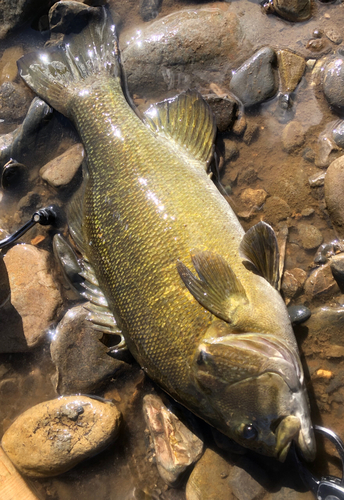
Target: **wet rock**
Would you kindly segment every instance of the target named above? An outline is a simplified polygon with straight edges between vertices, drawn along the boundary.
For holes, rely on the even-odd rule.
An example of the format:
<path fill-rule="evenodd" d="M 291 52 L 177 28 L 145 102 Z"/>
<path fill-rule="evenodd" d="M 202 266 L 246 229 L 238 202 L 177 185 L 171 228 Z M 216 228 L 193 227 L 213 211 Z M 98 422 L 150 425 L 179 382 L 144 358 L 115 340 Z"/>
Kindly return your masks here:
<path fill-rule="evenodd" d="M 186 487 L 186 500 L 252 500 L 263 497 L 266 488 L 253 478 L 259 476 L 263 483 L 266 481 L 265 473 L 255 464 L 244 457 L 240 457 L 237 461 L 239 466 L 231 464 L 211 449 L 207 449 L 202 457 L 196 465 L 190 477 Z"/>
<path fill-rule="evenodd" d="M 286 220 L 291 214 L 291 210 L 289 206 L 286 201 L 278 197 L 275 196 L 267 198 L 264 207 L 264 220 L 270 224 L 274 225 L 281 221 Z"/>
<path fill-rule="evenodd" d="M 18 84 L 11 82 L 5 82 L 0 87 L 0 119 L 10 123 L 22 120 L 25 116 L 29 108 L 32 99 L 32 95 L 28 88 L 27 89 Z"/>
<path fill-rule="evenodd" d="M 282 138 L 283 150 L 289 153 L 293 152 L 304 144 L 305 140 L 305 132 L 301 123 L 295 120 L 288 123 L 285 127 L 282 133 Z"/>
<path fill-rule="evenodd" d="M 343 195 L 344 175 L 344 156 L 341 156 L 332 162 L 327 170 L 325 181 L 325 201 L 332 222 L 337 229 L 342 233 L 344 233 L 344 199 Z"/>
<path fill-rule="evenodd" d="M 253 142 L 258 139 L 259 133 L 259 127 L 256 123 L 250 122 L 249 121 L 246 128 L 243 136 L 243 140 L 246 145 L 250 145 Z"/>
<path fill-rule="evenodd" d="M 280 76 L 280 89 L 282 93 L 290 93 L 295 90 L 303 75 L 306 67 L 306 63 L 304 58 L 286 49 L 282 49 L 277 52 L 278 67 Z"/>
<path fill-rule="evenodd" d="M 269 47 L 265 47 L 257 52 L 240 67 L 233 74 L 230 84 L 230 89 L 234 95 L 238 97 L 245 107 L 247 107 L 258 104 L 273 96 L 277 91 L 277 85 L 274 71 L 272 66 L 276 58 L 275 52 Z"/>
<path fill-rule="evenodd" d="M 70 469 L 83 460 L 97 454 L 109 445 L 117 437 L 121 415 L 115 405 L 98 401 L 85 396 L 70 396 L 49 401 L 36 405 L 19 416 L 5 433 L 2 439 L 2 447 L 13 463 L 22 474 L 32 477 L 46 477 L 58 475 Z"/>
<path fill-rule="evenodd" d="M 53 159 L 40 169 L 40 174 L 43 180 L 44 180 L 54 187 L 59 187 L 67 185 L 73 178 L 80 167 L 84 158 L 84 150 L 82 144 L 75 144 L 61 155 Z"/>
<path fill-rule="evenodd" d="M 247 205 L 251 207 L 255 206 L 257 207 L 261 207 L 264 203 L 268 195 L 264 189 L 255 189 L 247 188 L 241 193 L 240 197 L 243 202 Z"/>
<path fill-rule="evenodd" d="M 341 148 L 344 148 L 344 121 L 337 121 L 333 129 L 332 134 L 334 142 Z"/>
<path fill-rule="evenodd" d="M 258 176 L 257 172 L 253 167 L 249 167 L 242 170 L 239 174 L 238 179 L 238 183 L 241 184 L 246 184 L 250 185 L 254 183 L 258 178 Z"/>
<path fill-rule="evenodd" d="M 309 352 L 305 353 L 307 354 L 313 355 L 312 349 L 315 350 L 316 348 L 314 341 L 314 337 L 318 339 L 320 349 L 322 343 L 329 345 L 343 345 L 344 312 L 344 307 L 334 307 L 324 306 L 315 309 L 312 311 L 312 315 L 306 324 L 311 334 L 310 337 L 305 344 Z"/>
<path fill-rule="evenodd" d="M 151 435 L 156 456 L 156 460 L 158 471 L 165 482 L 170 485 L 175 485 L 184 471 L 201 457 L 203 450 L 203 441 L 194 434 L 171 412 L 166 408 L 159 397 L 154 395 L 149 394 L 144 397 L 143 402 L 143 409 L 145 420 Z"/>
<path fill-rule="evenodd" d="M 311 310 L 307 307 L 303 305 L 294 305 L 288 307 L 288 312 L 290 319 L 291 323 L 294 325 L 302 324 L 303 323 L 309 319 L 311 315 Z"/>
<path fill-rule="evenodd" d="M 228 139 L 224 139 L 225 149 L 225 153 L 226 161 L 228 161 L 235 160 L 239 155 L 239 150 L 238 146 L 236 142 Z"/>
<path fill-rule="evenodd" d="M 309 181 L 310 187 L 319 187 L 323 186 L 325 182 L 325 178 L 326 172 L 322 172 L 314 174 L 310 178 L 309 176 Z"/>
<path fill-rule="evenodd" d="M 161 8 L 162 2 L 162 0 L 140 0 L 140 13 L 143 20 L 147 22 L 157 17 L 158 14 Z"/>
<path fill-rule="evenodd" d="M 308 297 L 321 296 L 326 296 L 334 293 L 339 292 L 339 288 L 333 276 L 329 262 L 313 270 L 309 277 L 307 279 L 304 286 L 305 293 Z"/>
<path fill-rule="evenodd" d="M 302 292 L 305 281 L 307 276 L 306 272 L 302 269 L 298 268 L 288 270 L 284 271 L 283 276 L 281 287 L 284 297 L 290 300 L 298 296 Z"/>
<path fill-rule="evenodd" d="M 266 2 L 263 6 L 267 12 L 273 12 L 283 18 L 293 22 L 302 21 L 308 19 L 311 15 L 311 0 L 273 0 L 273 2 Z"/>
<path fill-rule="evenodd" d="M 92 8 L 80 2 L 74 1 L 62 1 L 54 4 L 49 11 L 48 17 L 50 29 L 53 33 L 65 33 L 69 31 L 72 25 L 75 29 L 76 24 L 80 24 L 80 27 L 87 22 L 88 16 L 92 12 Z"/>
<path fill-rule="evenodd" d="M 214 94 L 209 94 L 202 97 L 207 101 L 213 112 L 216 120 L 217 127 L 220 132 L 223 132 L 229 129 L 232 125 L 236 116 L 237 104 L 235 100 L 228 97 L 227 96 L 221 97 Z"/>
<path fill-rule="evenodd" d="M 40 0 L 17 0 L 15 3 L 10 0 L 1 0 L 0 5 L 0 18 L 1 22 L 0 29 L 0 39 L 4 39 L 8 34 L 9 32 L 23 24 L 28 22 L 31 18 L 35 16 L 37 12 L 41 7 L 42 4 Z"/>
<path fill-rule="evenodd" d="M 23 213 L 32 216 L 36 209 L 38 209 L 41 204 L 41 195 L 38 193 L 31 191 L 24 196 L 24 197 L 20 199 L 17 205 L 17 209 Z"/>
<path fill-rule="evenodd" d="M 0 62 L 0 86 L 5 82 L 11 82 L 18 76 L 18 71 L 16 62 L 23 54 L 23 50 L 21 46 L 13 46 L 5 49 L 1 57 Z"/>
<path fill-rule="evenodd" d="M 344 252 L 344 242 L 336 240 L 330 243 L 325 243 L 320 246 L 314 258 L 314 262 L 317 264 L 322 264 L 327 262 L 330 258 L 330 257 L 334 256 L 336 252 Z"/>
<path fill-rule="evenodd" d="M 317 38 L 313 39 L 310 39 L 307 43 L 305 48 L 313 52 L 320 52 L 324 51 L 324 53 L 327 48 L 328 50 L 328 43 L 322 38 Z"/>
<path fill-rule="evenodd" d="M 69 310 L 58 325 L 54 334 L 50 347 L 52 360 L 56 367 L 56 372 L 55 387 L 58 393 L 62 395 L 80 393 L 91 393 L 104 384 L 115 372 L 121 368 L 124 363 L 122 361 L 111 358 L 108 354 L 108 349 L 100 340 L 103 335 L 101 332 L 94 330 L 92 323 L 86 319 L 88 312 L 82 304 Z"/>
<path fill-rule="evenodd" d="M 341 254 L 335 255 L 331 258 L 330 263 L 331 270 L 334 277 L 339 287 L 343 294 L 344 286 L 344 255 L 342 252 Z"/>
<path fill-rule="evenodd" d="M 234 123 L 233 128 L 232 126 L 232 131 L 235 135 L 239 136 L 243 135 L 246 129 L 247 125 L 247 123 L 245 115 L 242 114 L 241 116 L 238 116 L 238 118 Z"/>
<path fill-rule="evenodd" d="M 50 273 L 49 258 L 49 253 L 38 249 L 31 245 L 22 245 L 18 244 L 9 250 L 4 258 L 11 292 L 9 305 L 13 312 L 7 311 L 12 317 L 4 315 L 2 329 L 2 336 L 13 336 L 12 328 L 17 328 L 21 339 L 25 339 L 25 345 L 19 345 L 7 346 L 6 350 L 2 349 L 2 352 L 13 352 L 32 348 L 42 341 L 51 322 L 55 319 L 57 311 L 62 304 L 62 300 L 54 279 Z M 16 323 L 10 323 L 17 318 Z"/>
<path fill-rule="evenodd" d="M 304 223 L 299 223 L 298 230 L 301 242 L 302 247 L 307 250 L 311 250 L 316 248 L 320 246 L 323 241 L 323 237 L 321 232 L 313 225 Z"/>
<path fill-rule="evenodd" d="M 1 177 L 1 187 L 5 190 L 16 190 L 16 192 L 22 189 L 25 184 L 27 188 L 28 174 L 28 170 L 26 166 L 13 160 L 11 160 L 5 164 L 2 170 Z"/>
<path fill-rule="evenodd" d="M 315 152 L 312 148 L 308 147 L 307 147 L 303 150 L 302 155 L 302 157 L 307 161 L 311 163 L 313 163 L 315 159 Z"/>
<path fill-rule="evenodd" d="M 338 57 L 328 63 L 325 67 L 324 73 L 323 90 L 325 95 L 330 105 L 341 108 L 344 107 L 344 61 L 342 57 Z"/>
<path fill-rule="evenodd" d="M 340 32 L 334 29 L 330 28 L 326 28 L 324 31 L 325 34 L 327 38 L 335 44 L 337 45 L 341 44 L 343 40 L 342 36 Z"/>
<path fill-rule="evenodd" d="M 129 92 L 141 96 L 144 88 L 145 97 L 163 94 L 172 89 L 184 89 L 209 85 L 209 82 L 228 84 L 231 69 L 237 65 L 237 61 L 244 59 L 251 49 L 248 41 L 241 28 L 238 17 L 232 12 L 228 6 L 222 5 L 221 9 L 216 7 L 198 8 L 180 10 L 146 25 L 141 29 L 134 28 L 123 33 L 120 40 L 122 61 L 125 68 Z"/>
<path fill-rule="evenodd" d="M 265 496 L 265 500 L 314 500 L 314 496 L 313 495 L 310 491 L 304 492 L 297 491 L 293 489 L 286 487 L 282 487 L 279 491 L 272 493 L 270 493 L 266 498 Z"/>

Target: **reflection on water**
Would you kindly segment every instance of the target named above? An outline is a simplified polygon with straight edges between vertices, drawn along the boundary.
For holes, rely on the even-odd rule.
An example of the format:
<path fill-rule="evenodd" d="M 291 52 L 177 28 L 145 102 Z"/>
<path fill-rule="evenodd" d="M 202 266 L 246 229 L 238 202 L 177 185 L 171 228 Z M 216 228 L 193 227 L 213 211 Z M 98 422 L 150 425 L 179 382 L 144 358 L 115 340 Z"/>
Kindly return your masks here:
<path fill-rule="evenodd" d="M 242 103 L 232 103 L 228 108 L 224 126 L 216 141 L 222 180 L 230 202 L 245 230 L 263 219 L 274 227 L 281 237 L 288 233 L 282 291 L 287 304 L 304 304 L 312 310 L 312 317 L 304 324 L 294 328 L 301 351 L 311 403 L 313 422 L 331 428 L 343 437 L 344 367 L 343 336 L 343 268 L 340 245 L 321 248 L 322 260 L 314 262 L 319 246 L 342 236 L 342 200 L 335 199 L 330 218 L 325 200 L 325 188 L 341 197 L 343 179 L 339 171 L 328 176 L 329 188 L 318 175 L 343 154 L 343 136 L 338 119 L 342 120 L 344 105 L 335 93 L 336 82 L 331 83 L 330 74 L 334 66 L 341 79 L 340 68 L 344 4 L 313 2 L 312 15 L 308 21 L 297 24 L 263 12 L 258 3 L 242 0 L 230 3 L 206 4 L 164 1 L 161 7 L 153 5 L 151 14 L 147 14 L 148 5 L 109 2 L 118 17 L 120 45 L 130 95 L 141 111 L 153 103 L 193 86 L 213 100 L 216 94 L 223 106 L 242 90 L 230 82 L 232 73 L 264 47 L 270 47 L 263 57 L 285 48 L 304 58 L 306 64 L 295 90 L 282 89 L 276 57 L 261 63 L 267 69 L 254 84 L 260 89 L 254 96 L 241 93 Z M 70 498 L 129 499 L 185 499 L 186 475 L 175 488 L 166 485 L 158 473 L 142 412 L 142 397 L 154 389 L 130 356 L 125 354 L 111 379 L 95 389 L 97 395 L 114 400 L 123 414 L 124 423 L 120 436 L 113 446 L 59 477 L 31 481 L 40 499 L 66 500 Z M 78 304 L 75 295 L 67 287 L 51 251 L 54 233 L 67 229 L 36 226 L 20 240 L 46 252 L 44 272 L 51 275 L 62 296 L 52 307 L 53 315 L 46 320 L 52 334 L 33 341 L 31 350 L 24 353 L 23 320 L 14 307 L 14 296 L 20 302 L 25 275 L 34 269 L 29 264 L 9 302 L 9 280 L 2 262 L 0 270 L 0 320 L 1 324 L 0 359 L 0 416 L 1 436 L 19 414 L 36 404 L 56 397 L 57 375 L 50 353 L 50 342 L 57 324 L 67 309 Z M 62 115 L 55 112 L 45 117 L 34 137 L 10 151 L 16 163 L 26 165 L 25 174 L 20 171 L 4 180 L 0 195 L 0 229 L 10 234 L 28 220 L 36 209 L 54 203 L 63 208 L 81 183 L 81 168 L 71 181 L 57 187 L 43 180 L 39 170 L 79 141 L 74 128 Z M 32 25 L 42 31 L 27 26 L 1 42 L 0 77 L 0 134 L 13 134 L 23 120 L 34 97 L 17 75 L 13 61 L 23 54 L 43 46 L 48 37 L 45 12 Z M 248 452 L 239 462 L 255 485 L 234 493 L 238 500 L 257 497 L 277 500 L 285 498 L 312 498 L 305 492 L 290 459 L 284 465 Z M 214 437 L 208 425 L 198 421 L 206 445 L 237 464 L 238 459 L 224 438 Z M 316 470 L 339 475 L 340 467 L 331 447 L 320 444 Z M 191 498 L 210 498 L 221 480 L 219 470 L 214 470 L 212 479 L 207 477 L 204 496 Z M 1 152 L 8 146 L 14 136 L 0 138 Z M 75 361 L 88 334 L 83 331 L 75 355 Z M 257 104 L 244 109 L 245 99 L 256 99 Z M 47 295 L 43 292 L 33 300 L 44 303 Z M 187 411 L 177 408 L 183 420 L 188 420 Z M 173 403 L 155 386 L 169 407 Z M 268 97 L 259 104 L 261 87 Z M 158 18 L 144 22 L 141 17 L 150 19 L 160 9 Z M 109 346 L 112 338 L 104 336 L 103 342 Z M 325 94 L 322 86 L 326 76 Z"/>

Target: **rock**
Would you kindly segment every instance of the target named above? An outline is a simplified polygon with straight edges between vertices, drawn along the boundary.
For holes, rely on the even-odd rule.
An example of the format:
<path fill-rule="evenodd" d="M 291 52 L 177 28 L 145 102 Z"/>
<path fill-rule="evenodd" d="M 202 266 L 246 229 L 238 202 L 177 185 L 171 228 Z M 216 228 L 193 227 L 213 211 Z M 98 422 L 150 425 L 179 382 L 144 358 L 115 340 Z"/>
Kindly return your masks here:
<path fill-rule="evenodd" d="M 10 123 L 22 120 L 25 116 L 29 108 L 32 99 L 32 95 L 30 90 L 18 84 L 11 82 L 5 82 L 0 87 L 0 119 Z"/>
<path fill-rule="evenodd" d="M 237 98 L 247 107 L 258 104 L 273 96 L 277 91 L 277 85 L 274 71 L 272 66 L 276 57 L 274 50 L 269 47 L 264 47 L 257 52 L 233 73 L 230 83 L 230 89 Z"/>
<path fill-rule="evenodd" d="M 266 476 L 262 469 L 245 457 L 241 457 L 235 462 L 239 465 L 233 465 L 227 461 L 211 449 L 207 449 L 202 457 L 196 465 L 190 477 L 186 487 L 186 500 L 252 500 L 263 497 L 266 488 L 253 478 L 258 476 L 262 482 L 266 482 Z"/>
<path fill-rule="evenodd" d="M 17 209 L 23 213 L 32 216 L 35 211 L 40 207 L 41 203 L 41 195 L 38 193 L 31 191 L 30 190 L 24 197 L 20 199 L 17 205 Z"/>
<path fill-rule="evenodd" d="M 343 294 L 344 286 L 344 253 L 340 253 L 342 254 L 335 255 L 331 258 L 330 263 L 331 270 L 334 277 L 339 287 Z"/>
<path fill-rule="evenodd" d="M 185 470 L 202 456 L 203 448 L 203 441 L 194 434 L 171 412 L 166 408 L 159 397 L 155 395 L 149 394 L 143 398 L 143 409 L 145 420 L 151 435 L 156 456 L 156 461 L 158 470 L 163 480 L 168 484 L 172 486 L 176 484 Z"/>
<path fill-rule="evenodd" d="M 301 214 L 302 217 L 309 217 L 315 213 L 315 210 L 314 209 L 310 207 L 305 207 L 307 208 L 302 209 Z"/>
<path fill-rule="evenodd" d="M 278 197 L 275 196 L 267 198 L 264 207 L 264 220 L 270 224 L 274 225 L 281 221 L 286 220 L 291 214 L 291 210 L 288 204 L 282 199 Z"/>
<path fill-rule="evenodd" d="M 49 253 L 38 249 L 31 245 L 19 244 L 11 248 L 4 257 L 11 293 L 11 297 L 8 306 L 7 314 L 3 311 L 2 337 L 13 336 L 12 329 L 17 329 L 21 340 L 19 344 L 1 346 L 1 352 L 9 352 L 24 351 L 37 345 L 42 341 L 50 324 L 56 317 L 57 311 L 62 305 L 62 300 L 54 279 L 50 273 L 49 258 Z M 24 346 L 22 340 L 25 339 Z"/>
<path fill-rule="evenodd" d="M 60 322 L 57 327 L 50 345 L 50 349 L 52 360 L 56 367 L 56 380 L 55 386 L 58 393 L 62 395 L 81 393 L 92 393 L 98 388 L 102 386 L 115 372 L 121 368 L 124 363 L 122 361 L 114 359 L 108 355 L 108 349 L 100 340 L 104 334 L 95 330 L 92 323 L 86 319 L 88 312 L 82 304 L 69 310 Z"/>
<path fill-rule="evenodd" d="M 154 98 L 158 95 L 163 95 L 172 89 L 183 89 L 209 86 L 209 82 L 227 85 L 230 77 L 230 70 L 237 65 L 237 61 L 244 59 L 251 49 L 250 44 L 241 28 L 240 21 L 236 14 L 230 11 L 230 6 L 221 3 L 221 8 L 213 7 L 185 9 L 179 10 L 144 26 L 139 31 L 136 26 L 132 29 L 122 33 L 120 39 L 121 57 L 126 73 L 128 88 L 131 95 L 136 94 Z"/>
<path fill-rule="evenodd" d="M 236 159 L 239 155 L 239 149 L 237 144 L 235 141 L 228 139 L 224 138 L 225 150 L 225 155 L 226 161 L 231 161 Z"/>
<path fill-rule="evenodd" d="M 303 305 L 294 305 L 288 307 L 288 312 L 290 319 L 291 323 L 294 325 L 302 324 L 303 323 L 309 319 L 311 315 L 311 310 L 307 307 Z"/>
<path fill-rule="evenodd" d="M 341 148 L 344 148 L 344 121 L 342 120 L 338 120 L 340 121 L 337 121 L 333 129 L 332 134 L 334 142 Z"/>
<path fill-rule="evenodd" d="M 301 123 L 295 120 L 288 123 L 283 130 L 282 134 L 282 138 L 283 150 L 288 153 L 294 152 L 295 150 L 303 145 L 305 141 L 305 133 L 303 127 Z"/>
<path fill-rule="evenodd" d="M 311 15 L 311 0 L 275 0 L 272 2 L 266 2 L 263 6 L 267 12 L 273 12 L 277 14 L 281 17 L 288 20 L 293 22 L 298 21 L 304 21 L 308 19 Z"/>
<path fill-rule="evenodd" d="M 23 51 L 22 47 L 18 45 L 5 49 L 1 57 L 0 62 L 0 86 L 5 82 L 11 82 L 18 76 L 18 71 L 16 61 L 23 55 Z"/>
<path fill-rule="evenodd" d="M 330 295 L 334 293 L 339 292 L 338 286 L 332 274 L 331 268 L 329 262 L 315 269 L 310 275 L 306 281 L 304 287 L 305 294 L 309 297 Z"/>
<path fill-rule="evenodd" d="M 307 338 L 306 346 L 309 350 L 309 354 L 313 356 L 312 347 L 314 350 L 315 346 L 314 340 L 316 337 L 319 341 L 319 344 L 333 345 L 343 345 L 344 314 L 344 307 L 335 307 L 323 306 L 313 310 L 312 315 L 306 324 L 311 334 L 310 339 Z M 318 347 L 322 348 L 321 345 Z"/>
<path fill-rule="evenodd" d="M 264 189 L 255 189 L 247 188 L 241 193 L 240 197 L 243 202 L 244 203 L 250 207 L 256 206 L 257 208 L 261 207 L 264 203 L 268 195 Z"/>
<path fill-rule="evenodd" d="M 61 155 L 53 159 L 40 169 L 40 174 L 43 180 L 44 180 L 54 187 L 60 187 L 69 184 L 80 167 L 84 158 L 84 150 L 82 144 L 76 144 L 70 148 Z"/>
<path fill-rule="evenodd" d="M 56 399 L 39 404 L 22 413 L 7 430 L 2 439 L 2 446 L 5 452 L 19 471 L 23 474 L 32 477 L 46 477 L 55 476 L 67 471 L 82 461 L 98 453 L 107 447 L 116 437 L 118 432 L 121 416 L 115 405 L 98 401 L 85 396 L 70 396 Z"/>
<path fill-rule="evenodd" d="M 325 182 L 325 178 L 326 172 L 319 172 L 321 173 L 317 173 L 309 177 L 309 181 L 310 187 L 319 187 L 323 186 Z"/>
<path fill-rule="evenodd" d="M 230 98 L 226 96 L 222 97 L 218 96 L 215 94 L 209 94 L 202 97 L 207 101 L 213 112 L 216 120 L 217 127 L 220 132 L 223 132 L 229 129 L 232 125 L 236 116 L 237 104 L 235 100 Z"/>
<path fill-rule="evenodd" d="M 327 262 L 331 257 L 335 255 L 336 252 L 344 252 L 344 242 L 338 241 L 334 241 L 330 243 L 325 243 L 320 246 L 314 258 L 314 262 L 317 264 L 322 264 Z"/>
<path fill-rule="evenodd" d="M 282 487 L 279 491 L 272 493 L 271 492 L 268 496 L 263 499 L 266 500 L 314 500 L 314 498 L 313 493 L 309 491 L 305 492 L 295 491 L 297 490 L 286 487 Z"/>
<path fill-rule="evenodd" d="M 314 226 L 310 224 L 304 223 L 300 223 L 298 227 L 298 231 L 300 238 L 302 247 L 307 250 L 311 250 L 316 248 L 320 246 L 323 241 L 323 237 L 321 232 Z"/>
<path fill-rule="evenodd" d="M 0 18 L 1 22 L 0 29 L 0 39 L 5 39 L 9 32 L 18 27 L 28 22 L 31 18 L 35 16 L 37 12 L 41 7 L 42 4 L 40 0 L 17 0 L 15 3 L 10 0 L 2 0 L 0 4 Z"/>
<path fill-rule="evenodd" d="M 340 32 L 334 29 L 330 28 L 326 28 L 324 31 L 325 34 L 327 38 L 335 44 L 337 45 L 341 44 L 343 40 L 342 36 Z"/>
<path fill-rule="evenodd" d="M 156 18 L 161 8 L 162 2 L 162 0 L 140 0 L 140 12 L 142 19 L 146 22 Z"/>
<path fill-rule="evenodd" d="M 307 43 L 305 48 L 313 52 L 318 52 L 318 53 L 323 51 L 326 53 L 328 50 L 328 43 L 325 39 L 321 38 L 317 38 L 313 39 L 310 39 Z"/>
<path fill-rule="evenodd" d="M 330 105 L 340 108 L 344 107 L 344 60 L 341 56 L 328 63 L 325 67 L 324 71 L 323 90 L 326 97 Z"/>
<path fill-rule="evenodd" d="M 238 179 L 238 183 L 241 184 L 246 184 L 250 185 L 254 183 L 258 179 L 258 175 L 256 170 L 252 167 L 248 167 L 250 168 L 244 168 L 239 174 Z"/>
<path fill-rule="evenodd" d="M 283 276 L 281 287 L 284 296 L 290 300 L 291 299 L 297 296 L 301 293 L 307 276 L 306 272 L 302 269 L 298 268 L 287 270 L 284 271 Z"/>
<path fill-rule="evenodd" d="M 313 163 L 315 160 L 315 152 L 312 148 L 308 147 L 307 147 L 303 150 L 302 155 L 302 157 L 307 161 L 311 163 Z"/>
<path fill-rule="evenodd" d="M 61 1 L 56 3 L 50 8 L 48 17 L 50 30 L 54 33 L 66 33 L 73 27 L 75 30 L 76 25 L 80 23 L 80 27 L 87 23 L 88 18 L 92 13 L 93 9 L 83 3 L 75 1 Z"/>
<path fill-rule="evenodd" d="M 344 156 L 341 156 L 332 162 L 327 170 L 325 181 L 325 200 L 330 217 L 333 224 L 338 229 L 340 233 L 344 234 L 344 199 L 343 195 L 344 175 Z"/>
<path fill-rule="evenodd" d="M 248 122 L 248 123 L 243 136 L 243 140 L 246 145 L 250 145 L 253 142 L 258 139 L 259 133 L 259 127 L 256 123 L 250 122 Z"/>
<path fill-rule="evenodd" d="M 286 49 L 281 50 L 277 51 L 278 66 L 281 84 L 281 89 L 280 89 L 282 93 L 290 93 L 295 90 L 303 75 L 306 67 L 306 63 L 304 58 Z"/>

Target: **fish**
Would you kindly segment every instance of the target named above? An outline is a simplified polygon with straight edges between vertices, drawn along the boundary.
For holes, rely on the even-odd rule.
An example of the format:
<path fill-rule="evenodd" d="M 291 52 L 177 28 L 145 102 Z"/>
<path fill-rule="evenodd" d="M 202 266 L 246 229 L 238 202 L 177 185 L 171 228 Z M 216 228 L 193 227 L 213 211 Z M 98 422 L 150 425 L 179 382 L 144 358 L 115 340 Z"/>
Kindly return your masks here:
<path fill-rule="evenodd" d="M 121 348 L 127 347 L 147 375 L 175 399 L 208 423 L 243 446 L 283 461 L 293 440 L 307 461 L 315 457 L 315 443 L 305 382 L 297 345 L 286 307 L 278 291 L 279 269 L 278 247 L 274 230 L 262 221 L 245 233 L 235 214 L 213 180 L 210 171 L 216 132 L 216 123 L 209 107 L 197 91 L 190 90 L 150 106 L 141 116 L 131 105 L 123 78 L 115 26 L 106 7 L 90 8 L 87 23 L 68 35 L 60 46 L 25 55 L 17 62 L 21 77 L 38 96 L 73 122 L 80 136 L 87 155 L 87 175 L 82 190 L 70 204 L 69 230 L 83 257 L 84 296 L 90 301 L 90 319 L 106 331 L 121 335 Z"/>

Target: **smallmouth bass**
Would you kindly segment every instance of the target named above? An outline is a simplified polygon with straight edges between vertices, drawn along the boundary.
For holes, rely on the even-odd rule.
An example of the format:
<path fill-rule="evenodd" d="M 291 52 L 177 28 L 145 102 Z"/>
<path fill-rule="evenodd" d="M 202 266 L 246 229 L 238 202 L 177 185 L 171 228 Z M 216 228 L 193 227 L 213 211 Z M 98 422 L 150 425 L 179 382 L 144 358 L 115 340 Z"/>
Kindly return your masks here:
<path fill-rule="evenodd" d="M 177 400 L 206 421 L 242 445 L 264 454 L 284 459 L 293 439 L 297 443 L 306 459 L 312 459 L 316 453 L 303 374 L 296 343 L 284 301 L 276 289 L 278 280 L 278 250 L 275 236 L 271 227 L 261 222 L 245 234 L 235 214 L 208 175 L 216 128 L 210 109 L 197 92 L 189 91 L 150 107 L 141 119 L 129 105 L 122 89 L 121 72 L 115 30 L 106 9 L 90 9 L 89 23 L 57 48 L 24 56 L 18 63 L 21 76 L 40 97 L 73 121 L 83 142 L 88 160 L 88 177 L 78 215 L 69 228 L 85 259 L 84 277 L 88 280 L 88 296 L 94 303 L 94 318 L 104 325 L 110 324 L 111 312 L 130 351 L 148 375 Z"/>

